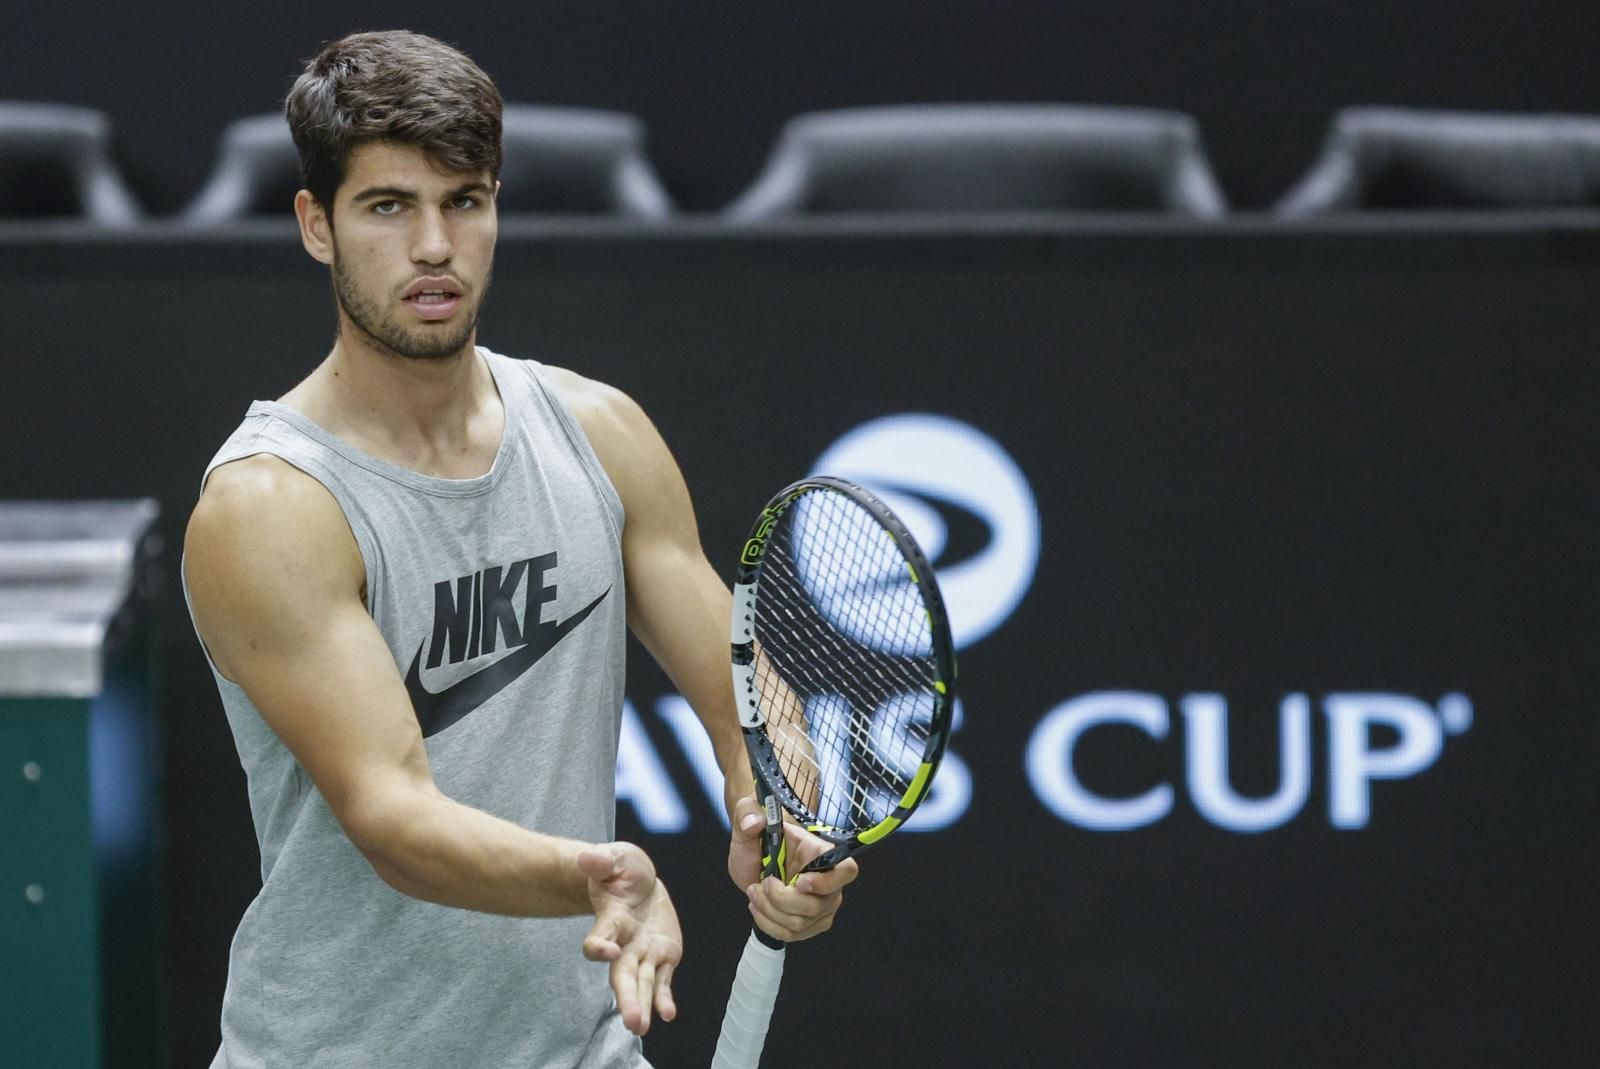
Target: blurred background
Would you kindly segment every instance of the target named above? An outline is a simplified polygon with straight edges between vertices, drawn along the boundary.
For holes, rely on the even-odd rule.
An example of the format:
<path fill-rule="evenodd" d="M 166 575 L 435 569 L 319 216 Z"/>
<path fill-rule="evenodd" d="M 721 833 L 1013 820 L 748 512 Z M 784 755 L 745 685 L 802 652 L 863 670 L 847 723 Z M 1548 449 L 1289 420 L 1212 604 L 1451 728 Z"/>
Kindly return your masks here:
<path fill-rule="evenodd" d="M 823 1048 L 843 1066 L 1579 1066 L 1600 1050 L 1600 930 L 1587 877 L 1596 856 L 1596 568 L 1600 239 L 1600 8 L 1556 3 L 840 3 L 327 4 L 308 14 L 230 2 L 119 7 L 12 0 L 0 20 L 0 802 L 0 1064 L 203 1067 L 215 1051 L 230 936 L 261 880 L 241 769 L 175 579 L 181 539 L 205 463 L 254 399 L 280 396 L 325 355 L 335 324 L 325 272 L 301 251 L 288 207 L 296 182 L 277 110 L 301 63 L 325 41 L 359 29 L 408 27 L 458 44 L 495 77 L 509 106 L 500 242 L 482 343 L 614 382 L 641 401 L 675 451 L 693 492 L 709 557 L 727 575 L 753 514 L 776 487 L 816 469 L 866 481 L 917 513 L 959 632 L 962 723 L 919 828 L 867 856 L 834 935 L 794 951 L 768 1049 Z M 717 783 L 681 699 L 635 646 L 619 758 L 618 834 L 643 843 L 674 890 L 688 941 L 676 1023 L 652 1030 L 645 1051 L 659 1067 L 707 1064 L 747 922 L 724 870 Z"/>

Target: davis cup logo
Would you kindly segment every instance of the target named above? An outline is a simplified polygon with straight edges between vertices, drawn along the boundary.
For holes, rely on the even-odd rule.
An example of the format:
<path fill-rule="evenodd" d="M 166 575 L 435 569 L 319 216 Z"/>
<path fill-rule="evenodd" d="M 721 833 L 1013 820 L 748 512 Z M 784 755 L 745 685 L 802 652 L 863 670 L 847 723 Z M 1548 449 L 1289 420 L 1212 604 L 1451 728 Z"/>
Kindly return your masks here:
<path fill-rule="evenodd" d="M 1040 523 L 1033 493 L 1019 466 L 992 438 L 963 422 L 932 414 L 905 414 L 875 419 L 845 434 L 817 459 L 812 472 L 838 475 L 861 484 L 879 496 L 902 519 L 937 572 L 957 649 L 969 646 L 991 633 L 1011 615 L 1032 584 L 1040 549 Z"/>
<path fill-rule="evenodd" d="M 1262 793 L 1243 793 L 1230 762 L 1230 704 L 1225 694 L 1211 691 L 1167 695 L 1109 689 L 1069 696 L 1038 714 L 1021 760 L 1034 795 L 1045 811 L 1069 825 L 1096 832 L 1127 832 L 1163 821 L 1184 805 L 1217 829 L 1248 834 L 1272 831 L 1319 809 L 1331 827 L 1356 832 L 1374 820 L 1373 783 L 1421 776 L 1443 757 L 1447 742 L 1470 731 L 1476 712 L 1470 696 L 1453 690 L 1436 698 L 1385 690 L 1285 694 L 1278 705 L 1276 780 Z M 958 419 L 926 413 L 887 415 L 851 429 L 821 453 L 811 471 L 855 480 L 883 499 L 905 523 L 937 572 L 957 649 L 970 647 L 1001 627 L 1028 595 L 1040 560 L 1041 528 L 1034 490 L 1016 462 L 994 438 Z M 648 832 L 681 832 L 690 826 L 690 811 L 659 759 L 631 703 L 626 703 L 619 743 L 617 783 L 618 802 L 632 804 Z M 1183 752 L 1182 772 L 1115 797 L 1096 792 L 1092 776 L 1081 778 L 1076 749 L 1085 736 L 1110 728 L 1124 745 L 1173 747 Z M 961 754 L 963 710 L 959 699 L 954 708 L 955 736 L 930 794 L 904 827 L 908 830 L 935 831 L 959 820 L 971 804 L 975 783 Z M 710 743 L 683 697 L 671 693 L 654 701 L 654 715 L 676 738 L 702 789 L 709 812 L 722 822 L 722 778 Z M 833 592 L 843 599 L 877 596 L 870 585 Z"/>
<path fill-rule="evenodd" d="M 1040 523 L 1033 493 L 1019 466 L 994 439 L 964 422 L 932 414 L 901 414 L 870 421 L 843 435 L 816 460 L 812 471 L 849 478 L 877 494 L 903 521 L 936 570 L 957 650 L 971 645 L 994 631 L 1011 615 L 1032 585 L 1040 550 Z M 908 831 L 929 831 L 947 826 L 962 815 L 971 803 L 972 779 L 968 768 L 953 748 L 948 751 L 931 792 L 904 827 Z M 959 698 L 954 709 L 954 733 L 959 733 L 965 716 Z"/>
<path fill-rule="evenodd" d="M 972 645 L 1001 626 L 1019 605 L 1033 581 L 1040 550 L 1040 524 L 1032 490 L 1017 463 L 990 436 L 958 420 L 930 414 L 900 414 L 875 419 L 846 433 L 818 457 L 812 471 L 851 479 L 880 496 L 903 521 L 936 570 L 957 649 Z M 632 701 L 624 702 L 616 766 L 616 795 L 620 805 L 631 806 L 646 831 L 658 834 L 680 833 L 691 827 L 691 810 L 655 749 L 636 706 Z M 684 697 L 670 693 L 652 702 L 653 715 L 674 737 L 694 773 L 710 815 L 725 826 L 722 776 L 713 748 Z M 956 822 L 970 806 L 973 786 L 970 770 L 953 747 L 947 750 L 931 792 L 904 826 L 905 831 L 934 831 Z M 953 708 L 953 731 L 958 740 L 965 716 L 959 698 Z M 840 597 L 870 596 L 870 591 L 840 591 Z M 872 635 L 857 635 L 858 641 L 873 642 Z"/>

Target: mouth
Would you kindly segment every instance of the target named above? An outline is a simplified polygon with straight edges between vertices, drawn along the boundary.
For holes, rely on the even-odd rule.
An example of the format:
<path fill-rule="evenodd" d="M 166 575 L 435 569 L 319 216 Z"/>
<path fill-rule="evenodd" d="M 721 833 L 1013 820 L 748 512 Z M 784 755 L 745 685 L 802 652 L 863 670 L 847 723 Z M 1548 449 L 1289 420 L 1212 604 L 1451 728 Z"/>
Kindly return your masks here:
<path fill-rule="evenodd" d="M 447 320 L 456 313 L 462 302 L 462 292 L 453 282 L 434 280 L 423 280 L 409 287 L 402 300 L 418 318 L 427 321 Z"/>

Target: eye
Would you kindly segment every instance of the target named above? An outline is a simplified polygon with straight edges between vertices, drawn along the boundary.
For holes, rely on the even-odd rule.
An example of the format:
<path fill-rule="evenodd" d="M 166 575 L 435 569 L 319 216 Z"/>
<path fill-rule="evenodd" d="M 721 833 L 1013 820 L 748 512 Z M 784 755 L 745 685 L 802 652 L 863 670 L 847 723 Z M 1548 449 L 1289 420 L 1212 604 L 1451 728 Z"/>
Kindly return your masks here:
<path fill-rule="evenodd" d="M 464 194 L 453 198 L 450 202 L 450 206 L 455 209 L 460 210 L 470 210 L 478 207 L 480 202 L 476 195 L 468 194 Z"/>
<path fill-rule="evenodd" d="M 372 205 L 371 210 L 376 214 L 382 216 L 390 216 L 398 214 L 402 207 L 401 203 L 396 200 L 383 200 Z"/>

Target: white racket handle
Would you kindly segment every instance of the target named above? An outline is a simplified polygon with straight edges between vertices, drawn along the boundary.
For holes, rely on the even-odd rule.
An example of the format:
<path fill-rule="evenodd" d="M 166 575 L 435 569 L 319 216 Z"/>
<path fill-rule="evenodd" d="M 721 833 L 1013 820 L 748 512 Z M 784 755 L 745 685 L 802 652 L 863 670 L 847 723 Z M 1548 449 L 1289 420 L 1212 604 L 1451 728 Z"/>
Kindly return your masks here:
<path fill-rule="evenodd" d="M 712 1069 L 757 1069 L 783 972 L 785 951 L 764 945 L 752 931 L 741 956 L 712 1063 Z"/>

